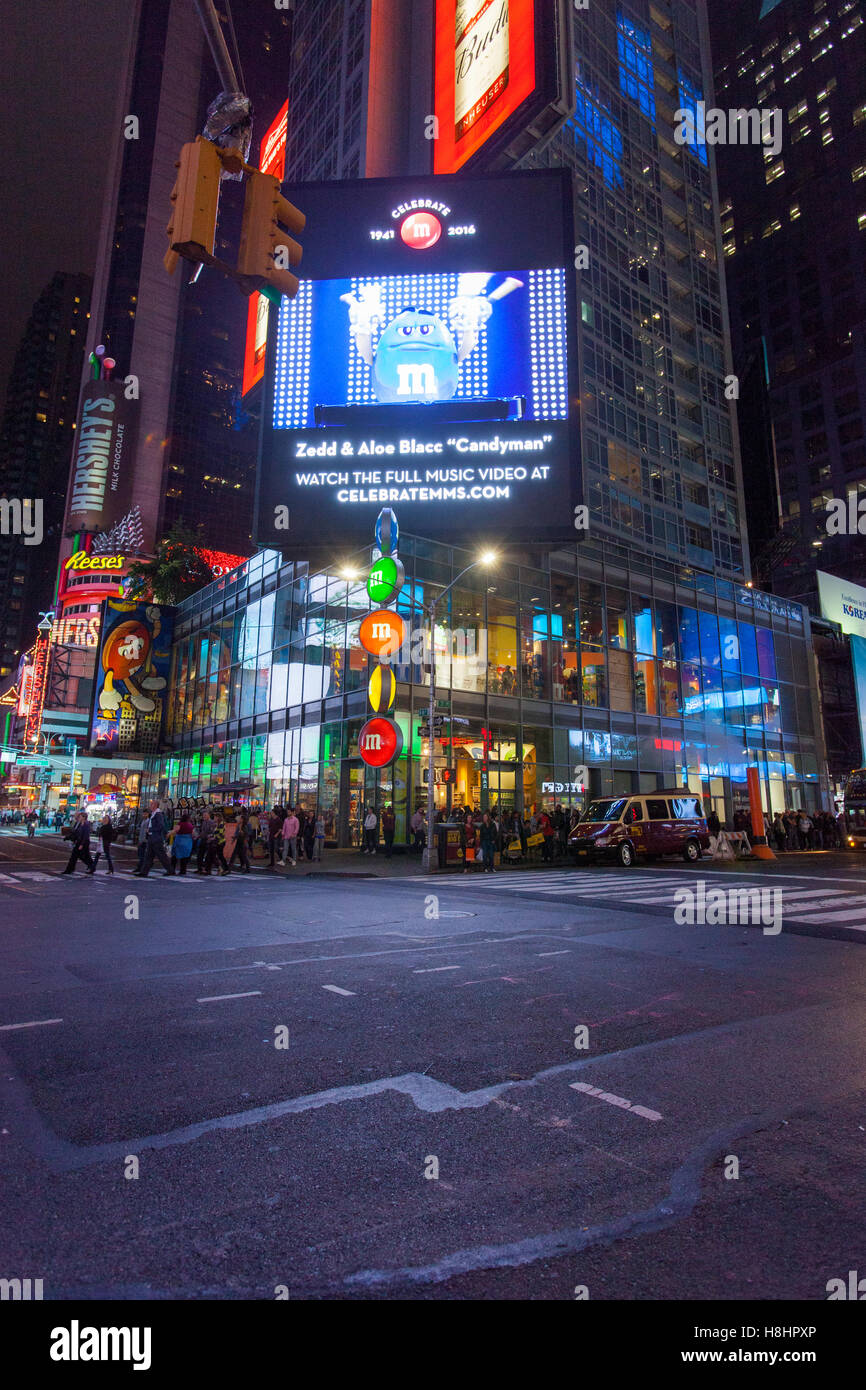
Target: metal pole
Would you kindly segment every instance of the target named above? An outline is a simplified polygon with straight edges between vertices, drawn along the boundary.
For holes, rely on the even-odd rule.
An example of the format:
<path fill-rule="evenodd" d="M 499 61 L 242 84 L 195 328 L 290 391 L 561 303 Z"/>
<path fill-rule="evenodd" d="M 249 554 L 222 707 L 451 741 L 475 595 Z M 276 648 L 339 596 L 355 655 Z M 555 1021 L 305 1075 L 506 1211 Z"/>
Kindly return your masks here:
<path fill-rule="evenodd" d="M 428 725 L 428 799 L 427 832 L 422 867 L 425 872 L 436 872 L 432 849 L 435 802 L 434 792 L 435 782 L 434 724 L 435 710 L 435 623 L 436 599 L 431 599 L 429 610 L 430 632 L 430 671 Z"/>
<path fill-rule="evenodd" d="M 193 0 L 201 22 L 222 88 L 227 91 L 240 91 L 239 82 L 225 40 L 219 19 L 214 8 L 213 0 Z"/>

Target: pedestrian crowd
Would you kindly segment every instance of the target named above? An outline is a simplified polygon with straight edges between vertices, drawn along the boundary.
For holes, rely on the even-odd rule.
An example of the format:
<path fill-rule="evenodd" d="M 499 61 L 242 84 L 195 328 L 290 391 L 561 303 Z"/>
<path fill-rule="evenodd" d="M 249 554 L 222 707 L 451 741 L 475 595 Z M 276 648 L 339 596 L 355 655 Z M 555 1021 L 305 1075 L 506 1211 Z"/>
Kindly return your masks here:
<path fill-rule="evenodd" d="M 268 867 L 296 865 L 302 859 L 319 863 L 322 859 L 326 831 L 324 814 L 319 810 L 274 806 L 267 816 L 247 807 L 208 807 L 199 813 L 187 808 L 165 809 L 154 799 L 139 821 L 137 832 L 137 863 L 132 876 L 146 878 L 157 861 L 167 876 L 185 876 L 192 863 L 192 872 L 205 876 L 215 873 L 228 876 L 236 862 L 237 871 L 248 874 L 255 850 L 268 857 Z M 80 810 L 63 833 L 72 846 L 65 874 L 73 874 L 77 863 L 82 862 L 89 874 L 94 874 L 99 858 L 105 856 L 108 873 L 115 872 L 110 848 L 117 838 L 117 827 L 107 814 L 94 832 L 86 812 Z M 102 848 L 94 855 L 90 849 L 94 833 Z"/>

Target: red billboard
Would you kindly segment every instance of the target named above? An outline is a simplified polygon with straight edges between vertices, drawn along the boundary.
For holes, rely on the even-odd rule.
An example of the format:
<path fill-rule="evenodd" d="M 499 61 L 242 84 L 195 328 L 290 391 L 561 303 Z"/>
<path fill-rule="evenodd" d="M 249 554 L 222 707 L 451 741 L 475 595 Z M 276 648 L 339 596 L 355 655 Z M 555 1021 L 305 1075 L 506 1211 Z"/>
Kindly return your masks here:
<path fill-rule="evenodd" d="M 557 130 L 573 109 L 571 0 L 436 0 L 434 92 L 435 131 L 433 173 L 454 174 L 472 160 L 475 168 L 496 169 L 514 161 Z"/>
<path fill-rule="evenodd" d="M 434 109 L 439 124 L 434 149 L 434 173 L 455 173 L 522 104 L 535 88 L 535 0 L 437 0 L 436 15 Z"/>
<path fill-rule="evenodd" d="M 243 366 L 242 395 L 246 394 L 263 377 L 267 336 L 269 300 L 263 295 L 256 292 L 249 297 Z M 286 101 L 262 139 L 259 161 L 259 167 L 262 172 L 274 175 L 282 181 L 284 176 L 287 133 L 288 101 Z"/>

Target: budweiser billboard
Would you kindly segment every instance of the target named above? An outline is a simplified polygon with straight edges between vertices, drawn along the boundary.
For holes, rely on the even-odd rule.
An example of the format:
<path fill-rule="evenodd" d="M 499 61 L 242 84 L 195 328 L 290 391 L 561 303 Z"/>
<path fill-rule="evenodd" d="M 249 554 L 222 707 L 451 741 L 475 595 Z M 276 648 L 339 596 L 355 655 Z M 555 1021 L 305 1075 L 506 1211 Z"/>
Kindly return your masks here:
<path fill-rule="evenodd" d="M 503 168 L 554 133 L 573 110 L 573 82 L 571 78 L 571 9 L 567 0 L 436 0 L 434 110 L 437 122 L 433 165 L 435 174 L 452 174 L 471 161 L 476 168 Z"/>

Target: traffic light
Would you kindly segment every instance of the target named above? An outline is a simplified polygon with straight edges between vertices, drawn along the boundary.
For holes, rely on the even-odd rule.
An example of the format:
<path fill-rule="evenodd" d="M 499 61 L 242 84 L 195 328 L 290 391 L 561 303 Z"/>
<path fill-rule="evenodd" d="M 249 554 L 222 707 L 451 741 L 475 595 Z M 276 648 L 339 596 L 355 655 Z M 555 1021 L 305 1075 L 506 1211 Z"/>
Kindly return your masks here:
<path fill-rule="evenodd" d="M 286 268 L 287 264 L 296 265 L 301 261 L 302 247 L 284 229 L 299 232 L 305 227 L 306 216 L 280 195 L 280 181 L 274 176 L 255 171 L 249 171 L 245 188 L 245 199 L 237 269 L 239 282 L 248 294 L 268 287 L 292 299 L 300 286 L 298 279 Z"/>
<path fill-rule="evenodd" d="M 199 135 L 195 141 L 183 145 L 177 165 L 178 174 L 171 196 L 173 207 L 167 230 L 170 246 L 163 260 L 166 269 L 172 274 L 180 257 L 199 263 L 213 260 L 222 164 L 218 147 Z"/>

